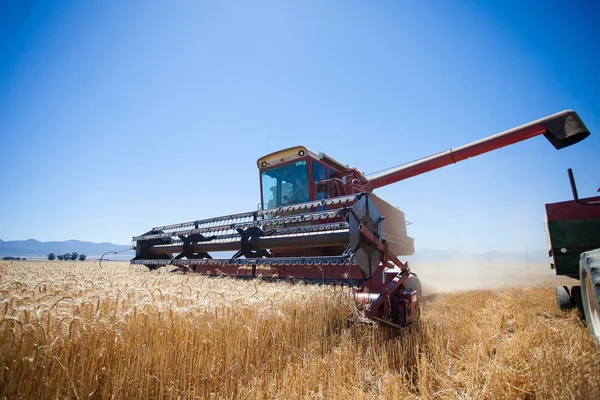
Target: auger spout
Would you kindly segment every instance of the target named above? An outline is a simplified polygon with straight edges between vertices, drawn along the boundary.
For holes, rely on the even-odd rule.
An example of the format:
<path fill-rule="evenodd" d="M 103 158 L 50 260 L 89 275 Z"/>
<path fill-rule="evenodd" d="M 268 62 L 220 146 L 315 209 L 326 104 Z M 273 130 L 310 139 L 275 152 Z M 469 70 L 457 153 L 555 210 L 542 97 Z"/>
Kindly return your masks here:
<path fill-rule="evenodd" d="M 377 175 L 369 179 L 370 186 L 374 189 L 417 176 L 454 163 L 529 139 L 543 134 L 557 150 L 574 144 L 589 136 L 589 131 L 576 113 L 569 109 L 529 123 L 465 145 L 434 155 L 425 158 Z"/>

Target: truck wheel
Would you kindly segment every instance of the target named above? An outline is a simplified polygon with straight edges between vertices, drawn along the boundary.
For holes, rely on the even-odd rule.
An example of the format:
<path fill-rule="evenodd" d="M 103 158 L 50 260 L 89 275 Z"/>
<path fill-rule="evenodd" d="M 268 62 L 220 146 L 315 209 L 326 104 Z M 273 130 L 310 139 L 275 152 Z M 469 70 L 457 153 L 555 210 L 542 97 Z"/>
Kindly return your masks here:
<path fill-rule="evenodd" d="M 573 286 L 571 289 L 571 304 L 574 309 L 576 307 L 579 311 L 582 317 L 584 316 L 583 304 L 581 294 L 581 286 Z"/>
<path fill-rule="evenodd" d="M 555 291 L 556 299 L 559 310 L 564 311 L 569 310 L 573 308 L 570 295 L 567 286 L 556 286 Z"/>
<path fill-rule="evenodd" d="M 581 295 L 586 322 L 589 331 L 598 346 L 600 346 L 600 314 L 599 316 L 600 307 L 600 249 L 594 250 L 582 253 L 580 260 L 580 269 Z"/>

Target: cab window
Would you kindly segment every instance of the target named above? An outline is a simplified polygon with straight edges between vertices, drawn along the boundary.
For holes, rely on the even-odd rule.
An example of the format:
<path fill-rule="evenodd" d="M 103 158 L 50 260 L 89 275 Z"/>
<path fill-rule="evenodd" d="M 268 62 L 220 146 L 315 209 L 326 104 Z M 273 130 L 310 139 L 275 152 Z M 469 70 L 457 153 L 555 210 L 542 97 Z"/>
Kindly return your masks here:
<path fill-rule="evenodd" d="M 308 176 L 307 160 L 300 160 L 291 163 L 269 169 L 262 172 L 261 176 L 263 197 L 262 202 L 265 209 L 275 208 L 284 205 L 309 201 Z"/>
<path fill-rule="evenodd" d="M 325 184 L 317 185 L 317 183 L 323 181 L 327 179 L 327 168 L 321 164 L 314 161 L 312 163 L 313 175 L 313 179 L 315 190 L 316 196 L 316 200 L 320 200 L 327 197 L 327 191 L 326 193 L 327 188 Z"/>

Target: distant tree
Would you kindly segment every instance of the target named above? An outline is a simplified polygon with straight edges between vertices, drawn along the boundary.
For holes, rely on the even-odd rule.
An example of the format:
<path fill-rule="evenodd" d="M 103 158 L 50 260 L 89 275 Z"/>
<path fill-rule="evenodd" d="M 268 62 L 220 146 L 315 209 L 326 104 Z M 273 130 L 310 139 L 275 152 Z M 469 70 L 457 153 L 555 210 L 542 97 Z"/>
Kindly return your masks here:
<path fill-rule="evenodd" d="M 70 260 L 71 256 L 71 253 L 65 253 L 64 255 L 63 253 L 63 258 L 65 261 Z"/>
<path fill-rule="evenodd" d="M 50 253 L 49 255 L 48 253 L 48 260 L 50 260 L 51 261 L 56 259 L 56 255 L 54 253 Z"/>
<path fill-rule="evenodd" d="M 83 261 L 85 260 L 87 256 L 84 254 L 80 254 L 78 259 L 80 260 L 78 261 Z"/>
<path fill-rule="evenodd" d="M 55 257 L 59 260 L 64 260 L 64 259 L 63 255 L 59 255 Z"/>
<path fill-rule="evenodd" d="M 78 256 L 78 253 L 76 252 L 72 252 L 70 258 L 70 260 L 77 260 Z"/>

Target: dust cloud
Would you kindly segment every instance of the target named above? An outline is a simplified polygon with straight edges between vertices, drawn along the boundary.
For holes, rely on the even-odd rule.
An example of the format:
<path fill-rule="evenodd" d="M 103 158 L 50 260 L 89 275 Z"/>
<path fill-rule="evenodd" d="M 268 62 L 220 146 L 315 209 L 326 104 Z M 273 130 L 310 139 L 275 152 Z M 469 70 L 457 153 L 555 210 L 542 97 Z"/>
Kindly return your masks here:
<path fill-rule="evenodd" d="M 516 262 L 491 262 L 459 261 L 441 262 L 415 261 L 410 263 L 411 271 L 417 274 L 421 282 L 424 295 L 471 290 L 490 290 L 511 287 L 522 287 L 546 285 L 550 287 L 558 285 L 576 286 L 579 281 L 563 276 L 556 276 L 549 263 L 535 262 L 528 263 Z"/>

